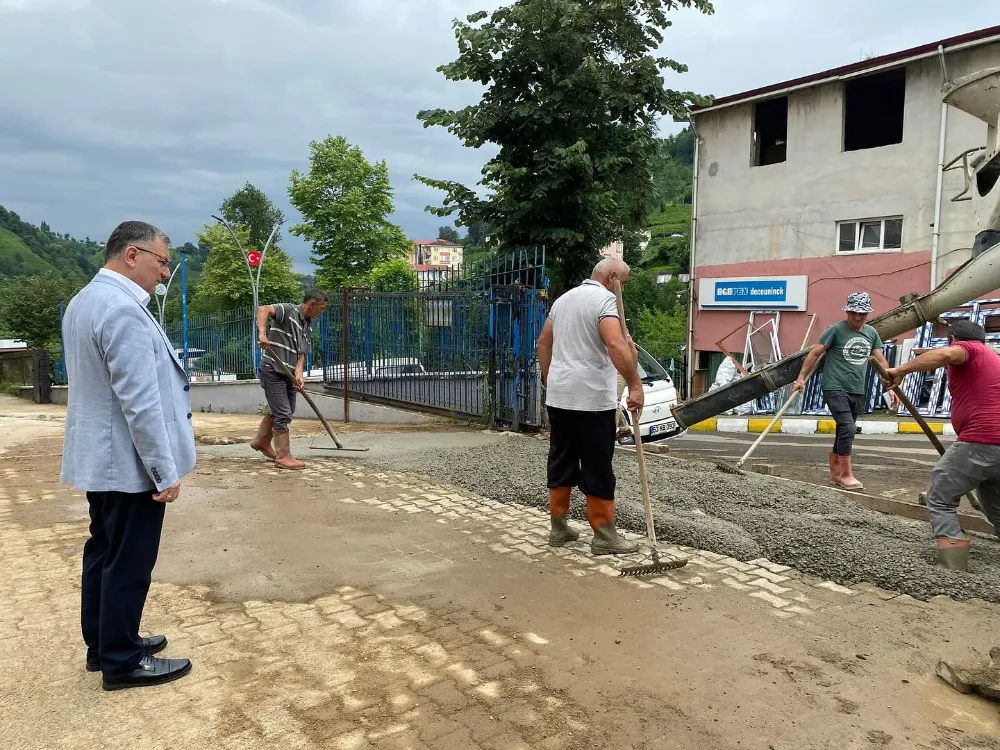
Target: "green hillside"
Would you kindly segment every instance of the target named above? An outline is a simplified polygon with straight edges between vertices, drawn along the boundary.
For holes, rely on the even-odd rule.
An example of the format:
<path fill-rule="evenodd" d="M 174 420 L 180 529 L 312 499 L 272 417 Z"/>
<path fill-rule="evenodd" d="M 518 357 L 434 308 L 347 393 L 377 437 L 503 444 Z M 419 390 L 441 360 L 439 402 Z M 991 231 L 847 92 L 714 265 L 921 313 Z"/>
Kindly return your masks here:
<path fill-rule="evenodd" d="M 8 230 L 0 226 L 0 279 L 15 276 L 32 276 L 56 271 L 52 266 L 33 252 L 23 241 L 20 237 Z"/>
<path fill-rule="evenodd" d="M 45 264 L 45 271 L 54 271 L 65 280 L 79 286 L 90 280 L 102 263 L 102 251 L 99 245 L 88 238 L 82 241 L 65 234 L 54 232 L 44 221 L 37 227 L 24 221 L 15 213 L 0 206 L 0 228 L 17 237 L 23 245 L 34 257 Z M 19 272 L 12 268 L 0 268 L 0 277 L 8 277 L 12 275 L 38 275 L 27 267 Z M 14 254 L 21 248 L 15 248 Z"/>
<path fill-rule="evenodd" d="M 642 256 L 640 267 L 649 271 L 670 270 L 685 270 L 689 267 L 690 253 L 691 194 L 693 169 L 694 134 L 687 128 L 675 135 L 662 139 L 656 156 L 650 166 L 655 189 L 647 206 L 647 230 L 650 235 L 650 241 Z"/>
<path fill-rule="evenodd" d="M 690 203 L 689 204 L 667 205 L 649 215 L 647 228 L 651 236 L 640 265 L 651 270 L 676 270 L 688 268 L 690 257 L 690 228 L 692 209 Z"/>

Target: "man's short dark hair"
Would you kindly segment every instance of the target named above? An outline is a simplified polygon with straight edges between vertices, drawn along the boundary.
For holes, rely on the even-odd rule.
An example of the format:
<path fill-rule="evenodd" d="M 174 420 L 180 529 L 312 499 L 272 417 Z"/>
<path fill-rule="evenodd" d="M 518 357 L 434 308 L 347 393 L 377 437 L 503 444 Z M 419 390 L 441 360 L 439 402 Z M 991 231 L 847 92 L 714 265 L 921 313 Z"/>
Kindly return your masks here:
<path fill-rule="evenodd" d="M 953 338 L 957 341 L 977 341 L 982 343 L 986 343 L 986 331 L 982 326 L 967 320 L 957 320 L 949 325 L 949 336 Z"/>
<path fill-rule="evenodd" d="M 328 302 L 327 294 L 321 289 L 315 286 L 307 291 L 304 296 L 303 303 L 310 303 L 319 304 Z"/>
<path fill-rule="evenodd" d="M 162 239 L 169 248 L 170 241 L 168 236 L 155 226 L 142 221 L 124 221 L 116 227 L 107 241 L 105 249 L 105 263 L 120 257 L 128 246 L 143 245 Z"/>

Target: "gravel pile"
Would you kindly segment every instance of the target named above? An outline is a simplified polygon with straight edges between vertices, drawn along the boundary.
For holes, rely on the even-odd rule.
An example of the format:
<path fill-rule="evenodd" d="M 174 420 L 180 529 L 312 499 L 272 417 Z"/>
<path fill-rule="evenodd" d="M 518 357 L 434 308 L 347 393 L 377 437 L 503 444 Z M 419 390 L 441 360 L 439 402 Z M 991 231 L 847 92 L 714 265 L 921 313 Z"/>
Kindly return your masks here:
<path fill-rule="evenodd" d="M 957 599 L 978 598 L 1000 603 L 1000 546 L 995 539 L 976 538 L 969 574 L 936 569 L 928 525 L 866 510 L 837 492 L 753 474 L 736 475 L 720 471 L 715 464 L 649 456 L 647 467 L 658 539 L 727 555 L 744 561 L 761 557 L 846 585 L 867 582 L 922 599 L 945 594 Z M 547 442 L 532 437 L 510 436 L 490 446 L 413 451 L 369 456 L 364 462 L 385 470 L 421 474 L 502 502 L 547 508 L 545 473 Z M 635 455 L 618 455 L 614 458 L 618 482 L 617 525 L 641 533 L 646 531 Z M 570 516 L 585 521 L 584 502 L 576 492 Z"/>

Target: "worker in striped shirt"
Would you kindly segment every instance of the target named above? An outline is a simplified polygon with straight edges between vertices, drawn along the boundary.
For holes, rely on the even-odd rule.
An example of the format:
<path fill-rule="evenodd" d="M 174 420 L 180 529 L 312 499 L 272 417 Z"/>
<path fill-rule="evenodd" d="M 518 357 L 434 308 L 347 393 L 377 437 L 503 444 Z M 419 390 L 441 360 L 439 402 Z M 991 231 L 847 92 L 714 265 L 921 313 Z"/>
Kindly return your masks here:
<path fill-rule="evenodd" d="M 327 296 L 322 290 L 315 288 L 307 292 L 301 305 L 290 303 L 279 303 L 272 305 L 261 305 L 257 310 L 257 323 L 259 342 L 263 354 L 260 369 L 260 381 L 271 413 L 261 421 L 255 440 L 249 445 L 274 461 L 277 467 L 287 469 L 301 469 L 306 465 L 291 455 L 289 427 L 295 408 L 297 390 L 303 387 L 305 358 L 310 349 L 311 321 L 327 309 Z M 294 381 L 289 379 L 279 364 L 271 359 L 278 358 L 294 375 Z"/>

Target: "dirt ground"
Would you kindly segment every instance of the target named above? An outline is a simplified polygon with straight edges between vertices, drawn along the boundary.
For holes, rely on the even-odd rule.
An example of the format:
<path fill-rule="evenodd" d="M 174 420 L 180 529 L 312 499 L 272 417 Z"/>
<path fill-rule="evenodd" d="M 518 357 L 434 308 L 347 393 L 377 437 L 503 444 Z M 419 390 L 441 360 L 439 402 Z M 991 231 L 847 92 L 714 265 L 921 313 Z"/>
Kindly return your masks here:
<path fill-rule="evenodd" d="M 473 750 L 646 748 L 724 750 L 1000 748 L 998 705 L 954 692 L 933 675 L 939 657 L 977 664 L 997 641 L 997 607 L 981 602 L 917 601 L 869 587 L 845 589 L 760 560 L 748 565 L 686 548 L 671 550 L 690 558 L 689 566 L 649 582 L 619 577 L 609 561 L 590 557 L 587 533 L 571 548 L 555 551 L 545 546 L 546 518 L 534 509 L 502 505 L 407 476 L 380 472 L 347 458 L 313 455 L 305 472 L 284 473 L 237 445 L 224 457 L 203 452 L 177 503 L 170 505 L 142 632 L 168 635 L 167 656 L 189 656 L 195 664 L 191 676 L 158 688 L 105 693 L 98 676 L 84 672 L 79 626 L 80 553 L 86 537 L 86 500 L 78 491 L 57 484 L 62 431 L 58 409 L 13 411 L 0 401 L 0 429 L 5 436 L 0 477 L 0 651 L 0 748 L 414 748 Z M 239 438 L 256 420 L 232 415 L 195 415 L 200 434 Z M 421 430 L 382 429 L 395 441 L 421 440 Z M 453 440 L 476 442 L 470 429 Z"/>

